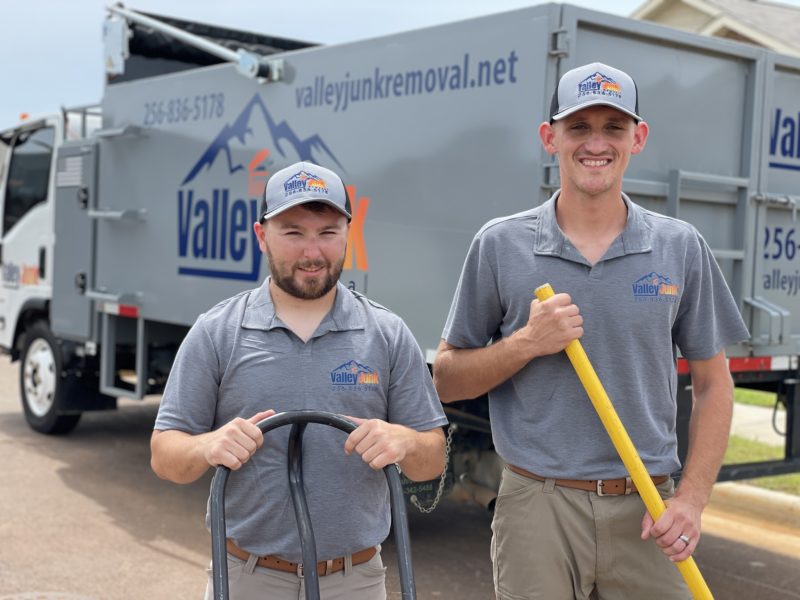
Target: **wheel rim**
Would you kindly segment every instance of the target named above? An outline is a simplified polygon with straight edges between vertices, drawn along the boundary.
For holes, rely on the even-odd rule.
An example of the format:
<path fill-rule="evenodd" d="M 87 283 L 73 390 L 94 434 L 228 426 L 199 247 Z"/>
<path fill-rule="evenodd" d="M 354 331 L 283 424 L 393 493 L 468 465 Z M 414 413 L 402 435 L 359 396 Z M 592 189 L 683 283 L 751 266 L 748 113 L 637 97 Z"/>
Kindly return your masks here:
<path fill-rule="evenodd" d="M 25 392 L 26 403 L 33 414 L 38 417 L 43 417 L 51 410 L 55 401 L 56 387 L 56 365 L 54 353 L 46 340 L 39 338 L 31 343 L 25 359 L 23 381 Z"/>

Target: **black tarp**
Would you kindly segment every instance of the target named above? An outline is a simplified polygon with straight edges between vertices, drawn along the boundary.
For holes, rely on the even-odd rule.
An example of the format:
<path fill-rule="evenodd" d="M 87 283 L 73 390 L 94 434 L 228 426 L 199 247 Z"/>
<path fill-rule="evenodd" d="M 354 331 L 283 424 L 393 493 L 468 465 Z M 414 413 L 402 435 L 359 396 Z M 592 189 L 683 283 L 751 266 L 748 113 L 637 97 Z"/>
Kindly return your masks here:
<path fill-rule="evenodd" d="M 146 26 L 133 22 L 128 22 L 132 35 L 129 44 L 130 57 L 125 61 L 125 74 L 110 77 L 108 82 L 112 84 L 222 63 L 223 59 Z M 148 13 L 141 12 L 141 14 L 160 21 L 204 38 L 234 51 L 242 49 L 261 56 L 310 47 L 317 45 L 313 43 L 237 30 Z"/>

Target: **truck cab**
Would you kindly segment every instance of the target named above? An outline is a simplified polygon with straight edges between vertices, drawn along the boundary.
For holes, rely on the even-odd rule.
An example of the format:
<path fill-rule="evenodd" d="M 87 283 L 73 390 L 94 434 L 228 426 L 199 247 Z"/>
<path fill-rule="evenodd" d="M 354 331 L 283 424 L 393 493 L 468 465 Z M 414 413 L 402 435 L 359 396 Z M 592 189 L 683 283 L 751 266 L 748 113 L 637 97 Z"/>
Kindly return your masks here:
<path fill-rule="evenodd" d="M 17 357 L 20 349 L 17 337 L 21 319 L 46 309 L 46 305 L 51 296 L 50 276 L 52 261 L 53 177 L 56 140 L 63 136 L 62 120 L 52 117 L 24 124 L 0 134 L 0 206 L 2 210 L 2 230 L 0 234 L 0 262 L 2 270 L 2 283 L 0 293 L 0 346 Z"/>
<path fill-rule="evenodd" d="M 57 413 L 56 409 L 64 360 L 63 345 L 50 333 L 49 308 L 52 296 L 53 252 L 55 243 L 54 226 L 57 148 L 64 140 L 84 138 L 100 126 L 100 113 L 92 107 L 81 107 L 64 111 L 61 114 L 24 122 L 13 128 L 0 132 L 0 209 L 2 213 L 0 236 L 0 350 L 11 355 L 12 360 L 21 359 L 20 380 L 26 417 L 40 431 L 52 433 L 72 428 L 77 421 L 74 415 L 64 416 Z"/>

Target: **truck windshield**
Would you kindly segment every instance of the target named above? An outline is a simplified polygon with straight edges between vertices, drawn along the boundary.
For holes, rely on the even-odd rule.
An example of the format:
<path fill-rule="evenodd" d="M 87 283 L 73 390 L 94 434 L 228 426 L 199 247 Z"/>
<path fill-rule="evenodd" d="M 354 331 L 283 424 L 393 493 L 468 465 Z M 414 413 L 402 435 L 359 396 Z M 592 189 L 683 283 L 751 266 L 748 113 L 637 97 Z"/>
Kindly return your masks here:
<path fill-rule="evenodd" d="M 52 155 L 55 134 L 52 126 L 34 130 L 20 132 L 13 143 L 11 160 L 9 165 L 3 214 L 3 232 L 4 236 L 32 207 L 45 201 L 47 197 Z"/>

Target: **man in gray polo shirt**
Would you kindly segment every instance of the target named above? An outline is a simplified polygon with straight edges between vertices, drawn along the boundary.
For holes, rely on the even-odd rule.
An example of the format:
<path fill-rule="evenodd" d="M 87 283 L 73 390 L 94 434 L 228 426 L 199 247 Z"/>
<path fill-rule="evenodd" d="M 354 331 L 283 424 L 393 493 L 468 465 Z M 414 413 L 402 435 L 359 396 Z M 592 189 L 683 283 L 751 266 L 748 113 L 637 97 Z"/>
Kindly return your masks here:
<path fill-rule="evenodd" d="M 492 554 L 497 600 L 529 598 L 689 598 L 689 593 L 673 562 L 691 556 L 700 536 L 700 519 L 722 460 L 729 433 L 733 388 L 723 348 L 749 336 L 719 269 L 705 242 L 692 225 L 642 209 L 621 192 L 623 175 L 632 154 L 643 151 L 649 128 L 639 115 L 636 85 L 626 73 L 597 62 L 570 71 L 561 78 L 553 99 L 550 121 L 540 124 L 539 133 L 546 152 L 558 156 L 562 188 L 540 207 L 487 223 L 475 236 L 464 266 L 434 366 L 434 381 L 444 403 L 488 394 L 495 449 L 506 462 L 493 521 Z M 671 498 L 667 509 L 655 524 L 650 519 L 585 392 L 562 349 L 579 337 L 663 498 Z M 677 349 L 689 360 L 695 402 L 686 463 L 677 491 L 668 475 L 679 469 L 676 434 Z M 534 300 L 534 288 L 549 281 L 558 294 L 542 303 Z"/>
<path fill-rule="evenodd" d="M 391 516 L 383 467 L 397 462 L 408 478 L 424 481 L 438 476 L 444 467 L 444 438 L 441 428 L 446 420 L 418 345 L 399 316 L 338 283 L 343 264 L 351 214 L 346 188 L 336 173 L 305 161 L 276 172 L 267 183 L 260 221 L 253 225 L 261 249 L 268 258 L 271 276 L 259 287 L 223 301 L 198 318 L 178 352 L 157 417 L 151 443 L 153 470 L 161 477 L 181 484 L 195 481 L 212 466 L 224 465 L 232 469 L 226 495 L 230 593 L 233 600 L 296 599 L 304 594 L 300 567 L 301 551 L 286 475 L 287 427 L 263 435 L 255 424 L 278 411 L 317 409 L 350 416 L 359 426 L 347 437 L 331 427 L 309 424 L 303 446 L 305 479 L 318 556 L 321 594 L 324 599 L 373 600 L 387 596 L 379 544 L 388 536 Z M 205 598 L 213 597 L 210 580 Z"/>

